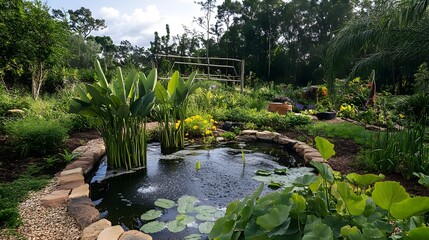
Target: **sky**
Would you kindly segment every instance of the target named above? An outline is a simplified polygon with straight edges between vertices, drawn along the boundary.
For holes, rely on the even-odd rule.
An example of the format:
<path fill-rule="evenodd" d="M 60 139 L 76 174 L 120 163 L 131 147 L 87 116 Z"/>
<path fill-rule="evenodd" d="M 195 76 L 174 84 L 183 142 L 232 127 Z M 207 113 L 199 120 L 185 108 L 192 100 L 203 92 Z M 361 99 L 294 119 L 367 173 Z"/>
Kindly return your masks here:
<path fill-rule="evenodd" d="M 45 0 L 46 4 L 52 9 L 75 10 L 84 7 L 91 10 L 93 17 L 104 19 L 108 28 L 100 31 L 91 33 L 91 35 L 106 35 L 111 37 L 115 44 L 119 44 L 123 40 L 128 40 L 134 45 L 148 47 L 154 38 L 154 32 L 157 31 L 161 36 L 166 34 L 165 25 L 169 23 L 171 36 L 183 33 L 183 24 L 191 29 L 195 29 L 202 32 L 205 31 L 193 22 L 193 17 L 198 17 L 203 15 L 199 5 L 195 4 L 193 0 Z M 218 5 L 224 0 L 217 0 Z"/>

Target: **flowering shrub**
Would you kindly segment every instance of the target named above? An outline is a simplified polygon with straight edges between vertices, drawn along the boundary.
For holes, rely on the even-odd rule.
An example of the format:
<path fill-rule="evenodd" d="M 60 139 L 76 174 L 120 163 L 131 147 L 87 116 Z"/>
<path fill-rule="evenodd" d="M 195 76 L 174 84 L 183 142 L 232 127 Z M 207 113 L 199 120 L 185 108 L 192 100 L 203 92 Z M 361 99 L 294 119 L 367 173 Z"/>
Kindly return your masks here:
<path fill-rule="evenodd" d="M 356 112 L 357 112 L 356 108 L 353 104 L 349 104 L 343 103 L 340 107 L 339 112 L 339 116 L 350 118 L 354 118 L 356 116 Z"/>
<path fill-rule="evenodd" d="M 185 135 L 191 136 L 194 137 L 211 136 L 214 130 L 215 131 L 217 126 L 213 126 L 216 122 L 211 115 L 207 115 L 203 116 L 199 115 L 195 115 L 185 119 Z M 180 126 L 180 122 L 176 122 L 176 127 Z"/>

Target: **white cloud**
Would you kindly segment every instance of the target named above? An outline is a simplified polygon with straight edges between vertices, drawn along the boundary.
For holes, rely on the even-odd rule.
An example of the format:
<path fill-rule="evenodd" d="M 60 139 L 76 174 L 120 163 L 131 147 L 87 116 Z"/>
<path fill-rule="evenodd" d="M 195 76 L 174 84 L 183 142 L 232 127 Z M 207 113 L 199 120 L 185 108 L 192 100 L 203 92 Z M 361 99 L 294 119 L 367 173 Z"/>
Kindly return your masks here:
<path fill-rule="evenodd" d="M 120 14 L 119 10 L 116 9 L 112 7 L 102 7 L 100 10 L 101 17 L 104 19 L 113 19 L 119 16 Z"/>

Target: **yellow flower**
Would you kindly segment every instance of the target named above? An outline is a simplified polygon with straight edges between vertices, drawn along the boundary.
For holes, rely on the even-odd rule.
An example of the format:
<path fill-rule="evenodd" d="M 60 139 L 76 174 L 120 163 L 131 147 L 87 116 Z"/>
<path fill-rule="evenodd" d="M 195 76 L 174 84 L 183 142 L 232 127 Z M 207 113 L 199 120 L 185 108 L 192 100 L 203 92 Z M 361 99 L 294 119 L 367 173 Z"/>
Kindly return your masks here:
<path fill-rule="evenodd" d="M 401 113 L 400 112 L 399 116 L 401 119 L 405 118 L 405 115 Z"/>
<path fill-rule="evenodd" d="M 203 121 L 204 124 L 208 124 L 208 121 L 206 120 Z"/>
<path fill-rule="evenodd" d="M 211 128 L 212 130 L 216 130 L 217 129 L 216 126 L 212 126 Z"/>
<path fill-rule="evenodd" d="M 198 129 L 198 126 L 196 125 L 194 126 L 193 127 L 194 130 Z"/>
<path fill-rule="evenodd" d="M 212 131 L 207 129 L 205 132 L 206 135 L 208 135 L 212 134 Z"/>
<path fill-rule="evenodd" d="M 193 120 L 190 118 L 186 118 L 185 121 L 187 123 L 191 122 Z"/>
<path fill-rule="evenodd" d="M 178 129 L 180 125 L 180 121 L 175 124 L 175 128 Z"/>

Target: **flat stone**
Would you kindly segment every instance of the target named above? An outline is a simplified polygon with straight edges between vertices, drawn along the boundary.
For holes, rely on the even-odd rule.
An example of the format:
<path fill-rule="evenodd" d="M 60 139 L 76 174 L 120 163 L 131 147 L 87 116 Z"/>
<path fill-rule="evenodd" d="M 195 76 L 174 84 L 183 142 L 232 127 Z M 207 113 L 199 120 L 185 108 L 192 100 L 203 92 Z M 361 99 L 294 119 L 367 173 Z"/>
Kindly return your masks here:
<path fill-rule="evenodd" d="M 124 232 L 123 228 L 121 226 L 117 225 L 115 225 L 107 228 L 100 232 L 100 233 L 97 238 L 97 240 L 118 240 L 120 237 Z"/>
<path fill-rule="evenodd" d="M 84 179 L 84 178 L 82 174 L 72 174 L 70 175 L 60 176 L 58 179 L 58 184 L 62 185 L 63 184 L 73 182 L 82 182 L 83 185 Z"/>
<path fill-rule="evenodd" d="M 78 187 L 72 190 L 71 194 L 69 195 L 69 199 L 83 197 L 89 197 L 89 186 L 88 184 L 84 184 L 84 185 Z"/>
<path fill-rule="evenodd" d="M 225 138 L 223 137 L 218 137 L 217 136 L 216 141 L 220 142 L 225 141 Z"/>
<path fill-rule="evenodd" d="M 41 199 L 41 203 L 45 206 L 50 207 L 58 207 L 63 205 L 66 204 L 68 196 L 69 196 L 70 190 L 57 190 L 46 196 Z"/>
<path fill-rule="evenodd" d="M 81 161 L 77 160 L 71 163 L 66 166 L 65 170 L 68 170 L 80 167 L 83 169 L 84 174 L 86 174 L 91 170 L 92 170 L 94 164 L 93 162 L 85 161 Z"/>
<path fill-rule="evenodd" d="M 306 161 L 310 161 L 314 158 L 319 157 L 321 158 L 322 157 L 320 153 L 318 152 L 310 152 L 312 153 L 308 153 L 304 155 L 304 160 Z"/>
<path fill-rule="evenodd" d="M 256 130 L 243 130 L 241 133 L 241 135 L 257 135 L 255 134 L 259 132 Z"/>
<path fill-rule="evenodd" d="M 79 174 L 83 175 L 83 170 L 80 166 L 79 168 L 76 168 L 68 170 L 63 170 L 60 174 L 60 176 L 63 176 L 75 174 Z"/>
<path fill-rule="evenodd" d="M 109 227 L 111 227 L 111 222 L 106 219 L 102 219 L 100 220 L 95 222 L 90 225 L 83 230 L 82 233 L 80 240 L 96 240 L 99 234 L 105 229 Z"/>
<path fill-rule="evenodd" d="M 87 197 L 81 197 L 79 198 L 75 198 L 71 199 L 70 198 L 67 206 L 67 210 L 72 217 L 73 217 L 80 228 L 80 229 L 84 229 L 93 223 L 99 220 L 99 212 L 94 206 L 94 205 L 91 200 Z"/>
<path fill-rule="evenodd" d="M 82 146 L 81 146 L 72 151 L 73 154 L 80 154 L 86 151 L 87 147 L 86 145 Z"/>
<path fill-rule="evenodd" d="M 310 160 L 312 161 L 318 162 L 322 163 L 327 162 L 321 157 L 315 157 Z"/>
<path fill-rule="evenodd" d="M 277 142 L 282 145 L 287 145 L 291 143 L 292 144 L 296 144 L 297 142 L 298 141 L 289 138 L 287 137 L 281 136 L 279 137 Z"/>
<path fill-rule="evenodd" d="M 119 239 L 120 240 L 152 240 L 152 238 L 151 236 L 140 231 L 135 230 L 131 230 L 123 233 Z"/>
<path fill-rule="evenodd" d="M 272 141 L 276 136 L 277 135 L 273 132 L 268 131 L 265 131 L 261 132 L 257 132 L 256 135 L 257 138 L 263 140 Z"/>
<path fill-rule="evenodd" d="M 78 187 L 83 185 L 84 184 L 86 183 L 83 181 L 76 181 L 74 182 L 70 182 L 62 184 L 57 186 L 57 190 L 71 190 Z"/>
<path fill-rule="evenodd" d="M 250 142 L 248 141 L 253 141 L 257 140 L 257 139 L 256 135 L 239 135 L 238 137 L 237 135 L 237 140 L 239 141 Z"/>

